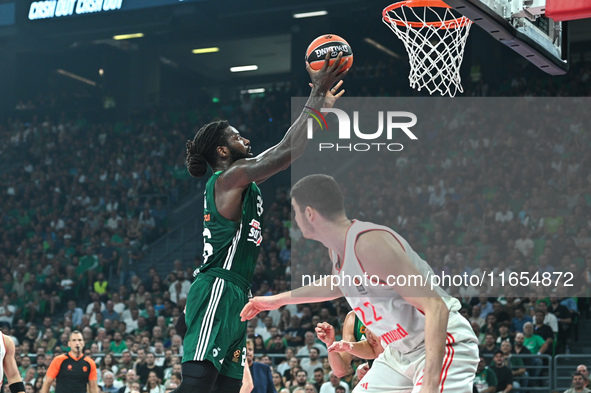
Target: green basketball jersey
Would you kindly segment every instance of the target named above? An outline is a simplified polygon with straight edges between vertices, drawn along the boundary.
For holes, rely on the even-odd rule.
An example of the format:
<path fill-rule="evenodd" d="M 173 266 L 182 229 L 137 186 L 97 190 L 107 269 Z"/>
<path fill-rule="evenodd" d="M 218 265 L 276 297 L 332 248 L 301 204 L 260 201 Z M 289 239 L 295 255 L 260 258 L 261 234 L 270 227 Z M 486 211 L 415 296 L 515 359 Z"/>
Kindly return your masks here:
<path fill-rule="evenodd" d="M 223 217 L 216 208 L 214 196 L 214 184 L 223 171 L 218 171 L 207 181 L 204 197 L 204 227 L 203 236 L 204 242 L 203 263 L 198 271 L 203 272 L 214 267 L 222 268 L 233 272 L 245 278 L 249 283 L 252 279 L 262 240 L 262 225 L 263 203 L 261 193 L 257 185 L 253 182 L 244 191 L 242 210 L 242 219 L 238 222 L 234 222 Z"/>
<path fill-rule="evenodd" d="M 357 342 L 361 341 L 366 340 L 366 336 L 365 334 L 366 328 L 359 318 L 355 314 L 354 331 L 354 337 Z M 374 359 L 369 359 L 368 362 L 370 367 L 372 366 Z"/>
<path fill-rule="evenodd" d="M 355 316 L 354 331 L 354 335 L 355 339 L 357 342 L 361 341 L 366 340 L 365 331 L 366 328 L 356 314 Z"/>

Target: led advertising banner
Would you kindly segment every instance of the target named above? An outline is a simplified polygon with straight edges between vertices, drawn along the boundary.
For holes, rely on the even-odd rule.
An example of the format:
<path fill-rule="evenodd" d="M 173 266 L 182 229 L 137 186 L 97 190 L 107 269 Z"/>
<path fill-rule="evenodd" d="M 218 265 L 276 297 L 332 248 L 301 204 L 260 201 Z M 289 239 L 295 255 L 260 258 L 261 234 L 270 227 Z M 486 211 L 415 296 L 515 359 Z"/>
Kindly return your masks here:
<path fill-rule="evenodd" d="M 28 10 L 28 19 L 32 20 L 53 19 L 70 17 L 79 15 L 94 14 L 104 14 L 122 11 L 135 10 L 159 6 L 175 5 L 195 2 L 204 0 L 47 0 L 43 1 L 32 1 Z"/>

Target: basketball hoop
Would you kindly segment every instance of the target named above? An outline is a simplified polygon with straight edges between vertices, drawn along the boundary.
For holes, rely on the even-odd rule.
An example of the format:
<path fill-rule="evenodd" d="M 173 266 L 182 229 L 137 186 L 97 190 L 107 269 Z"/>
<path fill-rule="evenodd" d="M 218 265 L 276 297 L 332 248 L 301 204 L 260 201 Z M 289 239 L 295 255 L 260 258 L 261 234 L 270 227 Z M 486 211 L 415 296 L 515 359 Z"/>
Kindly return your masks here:
<path fill-rule="evenodd" d="M 472 21 L 464 16 L 457 16 L 452 13 L 452 8 L 440 0 L 406 0 L 388 6 L 382 11 L 383 20 L 404 44 L 408 54 L 411 68 L 409 76 L 410 86 L 420 91 L 424 87 L 432 94 L 437 91 L 442 95 L 448 95 L 453 98 L 458 91 L 463 92 L 461 84 L 460 68 L 463 57 L 465 45 Z"/>

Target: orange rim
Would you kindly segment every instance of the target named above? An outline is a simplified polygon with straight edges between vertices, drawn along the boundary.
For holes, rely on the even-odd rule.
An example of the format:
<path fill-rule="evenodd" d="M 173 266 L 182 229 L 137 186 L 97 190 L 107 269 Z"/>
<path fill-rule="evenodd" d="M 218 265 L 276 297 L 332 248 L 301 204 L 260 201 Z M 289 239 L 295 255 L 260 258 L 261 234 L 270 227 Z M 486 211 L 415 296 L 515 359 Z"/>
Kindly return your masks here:
<path fill-rule="evenodd" d="M 388 13 L 393 10 L 398 9 L 404 6 L 411 8 L 419 8 L 428 7 L 445 8 L 450 9 L 451 7 L 441 0 L 406 0 L 392 4 L 384 9 L 382 13 L 383 20 L 391 24 L 394 23 L 399 26 L 418 28 L 428 25 L 438 28 L 451 29 L 463 27 L 472 23 L 472 21 L 465 17 L 461 17 L 445 21 L 423 22 L 410 22 L 392 18 Z"/>

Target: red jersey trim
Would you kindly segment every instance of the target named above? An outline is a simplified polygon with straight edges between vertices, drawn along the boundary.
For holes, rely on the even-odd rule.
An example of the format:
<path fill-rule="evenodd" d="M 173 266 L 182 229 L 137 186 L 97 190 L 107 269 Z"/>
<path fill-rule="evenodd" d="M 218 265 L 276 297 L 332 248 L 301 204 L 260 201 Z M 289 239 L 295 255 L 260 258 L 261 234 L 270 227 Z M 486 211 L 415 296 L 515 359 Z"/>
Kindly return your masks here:
<path fill-rule="evenodd" d="M 449 357 L 449 361 L 446 368 L 446 362 L 444 362 L 444 363 L 440 377 L 441 379 L 441 390 L 439 391 L 443 392 L 444 390 L 444 384 L 448 374 L 449 369 L 453 360 L 455 352 L 453 345 L 455 341 L 454 337 L 449 333 L 447 333 L 448 339 L 447 337 L 446 349 L 450 350 L 449 351 L 448 354 L 452 356 Z"/>
<path fill-rule="evenodd" d="M 347 230 L 345 238 L 345 241 L 343 258 L 341 265 L 341 268 L 339 269 L 336 268 L 336 265 L 340 259 L 338 256 L 338 253 L 336 253 L 337 255 L 337 262 L 334 263 L 335 269 L 340 275 L 341 270 L 343 269 L 346 258 L 345 256 L 347 248 L 347 243 L 348 235 L 349 231 L 356 222 L 357 220 L 353 219 L 351 224 Z"/>

